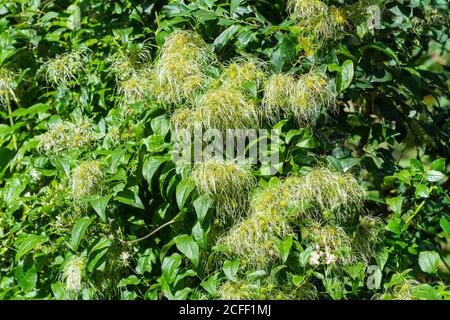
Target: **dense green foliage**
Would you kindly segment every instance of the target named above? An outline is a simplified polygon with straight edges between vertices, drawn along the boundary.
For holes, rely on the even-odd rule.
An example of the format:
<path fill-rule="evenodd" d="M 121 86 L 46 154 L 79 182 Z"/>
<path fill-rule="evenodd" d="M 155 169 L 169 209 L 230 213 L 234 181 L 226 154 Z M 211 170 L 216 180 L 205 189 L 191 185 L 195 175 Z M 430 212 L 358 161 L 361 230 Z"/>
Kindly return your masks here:
<path fill-rule="evenodd" d="M 450 71 L 449 8 L 446 0 L 363 0 L 359 1 L 277 0 L 176 0 L 172 1 L 98 0 L 63 1 L 55 0 L 2 0 L 0 10 L 0 299 L 450 299 L 450 198 L 448 192 L 450 129 Z M 247 167 L 215 160 L 195 166 L 180 166 L 172 160 L 173 137 L 178 129 L 219 128 L 256 128 L 275 129 L 279 136 L 277 173 L 272 176 L 266 162 Z"/>

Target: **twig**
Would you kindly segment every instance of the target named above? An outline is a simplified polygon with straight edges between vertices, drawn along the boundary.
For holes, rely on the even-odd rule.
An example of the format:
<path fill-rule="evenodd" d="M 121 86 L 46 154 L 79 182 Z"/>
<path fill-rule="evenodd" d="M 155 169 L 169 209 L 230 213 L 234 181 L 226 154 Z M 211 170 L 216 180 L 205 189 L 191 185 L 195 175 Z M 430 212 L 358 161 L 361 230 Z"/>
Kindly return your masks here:
<path fill-rule="evenodd" d="M 163 224 L 157 228 L 147 235 L 143 237 L 136 239 L 128 241 L 125 241 L 125 243 L 130 244 L 138 242 L 146 239 L 150 237 L 165 227 L 178 221 L 177 219 L 173 219 Z"/>
<path fill-rule="evenodd" d="M 6 95 L 7 109 L 9 117 L 9 119 L 11 127 L 14 127 L 15 124 L 14 121 L 12 114 L 12 111 L 10 99 L 8 94 Z M 17 142 L 15 132 L 13 132 L 12 139 L 14 150 L 17 150 Z"/>

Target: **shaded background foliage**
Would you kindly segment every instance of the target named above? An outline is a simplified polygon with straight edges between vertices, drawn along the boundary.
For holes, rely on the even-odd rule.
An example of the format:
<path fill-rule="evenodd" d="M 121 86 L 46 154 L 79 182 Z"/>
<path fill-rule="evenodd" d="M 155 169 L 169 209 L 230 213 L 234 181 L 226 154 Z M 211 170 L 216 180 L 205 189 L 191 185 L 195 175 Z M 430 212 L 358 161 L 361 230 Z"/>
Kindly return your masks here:
<path fill-rule="evenodd" d="M 160 47 L 171 32 L 181 29 L 196 30 L 212 48 L 221 63 L 237 56 L 256 56 L 267 62 L 272 72 L 304 72 L 314 63 L 335 78 L 339 96 L 337 114 L 322 114 L 315 131 L 297 127 L 287 118 L 274 126 L 282 133 L 282 165 L 278 176 L 285 176 L 322 160 L 339 171 L 352 170 L 358 174 L 367 193 L 364 210 L 384 219 L 386 225 L 383 256 L 372 263 L 379 268 L 377 288 L 366 288 L 366 272 L 350 272 L 343 286 L 326 286 L 320 279 L 325 275 L 316 275 L 321 298 L 367 299 L 400 281 L 393 276 L 410 269 L 414 278 L 425 284 L 419 298 L 448 298 L 449 259 L 450 200 L 448 196 L 449 120 L 449 10 L 447 1 L 329 1 L 335 6 L 380 5 L 382 29 L 369 30 L 364 19 L 352 22 L 347 34 L 330 42 L 312 58 L 307 55 L 307 48 L 298 41 L 298 30 L 286 11 L 286 1 L 223 1 L 207 0 L 185 1 L 22 1 L 2 1 L 0 8 L 0 67 L 13 71 L 15 99 L 10 100 L 11 110 L 0 108 L 0 294 L 1 298 L 71 298 L 61 281 L 64 267 L 75 254 L 86 258 L 83 298 L 155 299 L 160 298 L 216 298 L 218 284 L 237 275 L 236 261 L 226 261 L 224 271 L 210 273 L 210 265 L 215 258 L 214 247 L 214 210 L 206 200 L 198 195 L 192 183 L 177 172 L 169 154 L 171 148 L 169 114 L 151 99 L 124 107 L 107 59 L 120 50 L 136 55 L 144 47 L 153 62 L 158 56 Z M 49 155 L 38 151 L 38 137 L 61 119 L 84 123 L 89 120 L 94 126 L 94 142 L 84 148 L 72 149 L 62 155 Z M 101 163 L 105 182 L 103 194 L 81 205 L 70 200 L 69 176 L 81 161 L 95 159 Z M 71 50 L 81 50 L 85 55 L 84 69 L 68 87 L 51 87 L 42 66 L 47 60 Z M 287 248 L 290 261 L 288 273 L 295 283 L 306 272 L 291 262 L 303 251 L 299 242 Z M 113 128 L 118 131 L 114 144 L 108 137 Z M 270 178 L 255 170 L 262 184 Z M 165 226 L 150 237 L 140 240 L 159 226 Z"/>

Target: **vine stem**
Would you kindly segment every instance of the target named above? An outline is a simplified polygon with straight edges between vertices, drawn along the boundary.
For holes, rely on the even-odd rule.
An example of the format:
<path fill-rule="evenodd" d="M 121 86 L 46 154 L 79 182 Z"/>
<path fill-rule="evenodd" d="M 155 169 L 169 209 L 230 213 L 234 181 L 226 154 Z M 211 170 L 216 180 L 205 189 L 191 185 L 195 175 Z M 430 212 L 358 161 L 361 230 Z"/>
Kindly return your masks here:
<path fill-rule="evenodd" d="M 177 219 L 173 219 L 163 224 L 157 228 L 155 229 L 147 235 L 140 238 L 128 241 L 125 241 L 126 244 L 130 244 L 138 242 L 146 239 L 157 233 L 159 231 L 167 226 L 168 226 L 178 221 Z"/>
<path fill-rule="evenodd" d="M 405 223 L 406 225 L 410 223 L 410 222 L 418 213 L 425 203 L 427 201 L 423 200 L 419 205 L 412 215 L 409 217 Z"/>
<path fill-rule="evenodd" d="M 15 124 L 14 121 L 12 114 L 11 102 L 8 93 L 6 96 L 7 108 L 9 119 L 11 127 L 14 127 Z M 17 150 L 17 142 L 15 133 L 13 131 L 12 139 L 14 150 L 18 151 Z"/>

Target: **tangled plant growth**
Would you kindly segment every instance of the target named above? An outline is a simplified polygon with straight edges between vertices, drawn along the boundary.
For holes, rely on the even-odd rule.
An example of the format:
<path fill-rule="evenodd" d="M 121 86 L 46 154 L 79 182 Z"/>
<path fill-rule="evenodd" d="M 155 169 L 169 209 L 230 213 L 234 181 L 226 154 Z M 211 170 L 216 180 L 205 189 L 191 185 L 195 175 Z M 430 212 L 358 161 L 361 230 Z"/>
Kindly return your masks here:
<path fill-rule="evenodd" d="M 143 6 L 132 1 L 78 1 L 67 8 L 61 1 L 0 1 L 0 268 L 0 299 L 449 299 L 450 259 L 450 202 L 448 194 L 450 52 L 448 3 L 440 0 L 414 1 L 325 1 L 315 0 L 245 1 L 154 1 Z M 176 139 L 208 131 L 223 134 L 231 129 L 266 129 L 277 133 L 270 152 L 278 154 L 278 162 L 259 161 L 248 163 L 241 161 L 263 137 L 245 139 L 244 154 L 216 154 L 197 163 L 174 161 Z"/>

